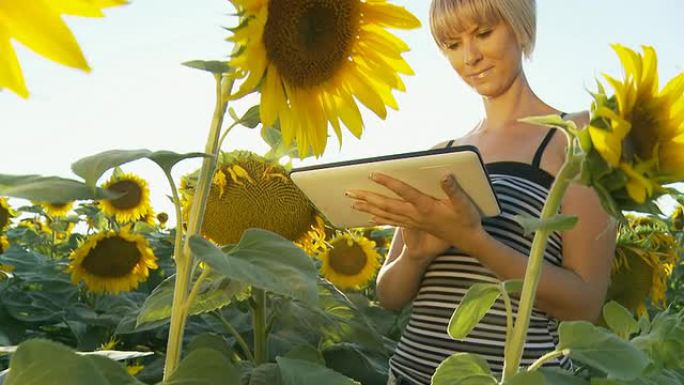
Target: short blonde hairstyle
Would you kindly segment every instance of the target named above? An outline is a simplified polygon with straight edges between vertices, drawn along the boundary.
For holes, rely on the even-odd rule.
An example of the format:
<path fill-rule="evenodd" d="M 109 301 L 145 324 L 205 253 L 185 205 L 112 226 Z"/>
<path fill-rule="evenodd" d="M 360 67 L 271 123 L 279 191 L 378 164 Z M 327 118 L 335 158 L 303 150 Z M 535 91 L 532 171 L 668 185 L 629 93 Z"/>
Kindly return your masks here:
<path fill-rule="evenodd" d="M 534 48 L 536 32 L 536 0 L 432 0 L 430 11 L 430 26 L 433 37 L 439 47 L 443 50 L 447 48 L 448 40 L 455 35 L 464 31 L 464 24 L 468 22 L 474 22 L 478 24 L 496 24 L 503 20 L 511 27 L 515 34 L 517 41 L 525 56 L 529 58 Z"/>

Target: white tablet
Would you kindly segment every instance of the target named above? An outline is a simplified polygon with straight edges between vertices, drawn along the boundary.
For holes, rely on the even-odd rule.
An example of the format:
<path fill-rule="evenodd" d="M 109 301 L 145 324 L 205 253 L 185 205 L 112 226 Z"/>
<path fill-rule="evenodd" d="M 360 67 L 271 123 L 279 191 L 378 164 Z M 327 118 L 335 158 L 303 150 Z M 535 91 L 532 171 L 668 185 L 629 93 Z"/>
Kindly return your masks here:
<path fill-rule="evenodd" d="M 459 146 L 346 161 L 296 168 L 292 170 L 290 175 L 295 184 L 304 192 L 330 223 L 340 228 L 365 227 L 370 226 L 370 215 L 351 208 L 352 200 L 344 195 L 346 191 L 354 189 L 370 191 L 393 197 L 398 197 L 391 190 L 370 180 L 369 175 L 373 172 L 379 172 L 396 178 L 436 198 L 446 198 L 440 184 L 441 178 L 449 173 L 453 174 L 459 184 L 474 202 L 483 217 L 489 217 L 500 215 L 500 207 L 478 150 L 472 145 Z"/>

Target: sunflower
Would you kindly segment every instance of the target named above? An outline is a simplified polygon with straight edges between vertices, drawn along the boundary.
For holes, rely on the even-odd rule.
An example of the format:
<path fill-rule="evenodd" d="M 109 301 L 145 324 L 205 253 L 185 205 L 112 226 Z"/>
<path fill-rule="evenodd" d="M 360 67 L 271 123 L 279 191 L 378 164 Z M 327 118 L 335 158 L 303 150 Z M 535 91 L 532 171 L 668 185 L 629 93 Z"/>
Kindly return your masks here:
<path fill-rule="evenodd" d="M 8 250 L 9 246 L 9 242 L 7 236 L 3 235 L 0 235 L 0 254 L 4 254 L 3 253 Z"/>
<path fill-rule="evenodd" d="M 156 215 L 156 219 L 160 228 L 163 229 L 166 227 L 166 223 L 168 222 L 169 218 L 168 214 L 164 212 L 160 212 L 160 213 Z"/>
<path fill-rule="evenodd" d="M 383 0 L 232 0 L 243 19 L 229 40 L 242 47 L 229 63 L 245 78 L 234 98 L 241 97 L 261 85 L 260 117 L 264 127 L 271 127 L 279 119 L 284 144 L 288 145 L 295 138 L 301 157 L 311 151 L 315 155 L 323 154 L 327 141 L 328 122 L 332 126 L 341 144 L 340 120 L 357 138 L 362 134 L 363 122 L 355 98 L 381 118 L 386 118 L 386 106 L 399 109 L 391 90 L 405 91 L 405 86 L 398 74 L 412 75 L 413 71 L 400 55 L 410 48 L 384 28 L 414 29 L 420 26 L 419 20 L 402 7 L 393 5 Z"/>
<path fill-rule="evenodd" d="M 56 203 L 48 202 L 33 202 L 42 207 L 45 212 L 48 216 L 58 218 L 63 217 L 73 208 L 74 202 L 54 202 Z"/>
<path fill-rule="evenodd" d="M 11 207 L 8 203 L 7 198 L 0 197 L 0 232 L 5 230 L 9 226 L 11 222 L 11 218 L 15 217 L 16 213 Z"/>
<path fill-rule="evenodd" d="M 323 276 L 340 289 L 360 289 L 364 287 L 372 280 L 381 264 L 381 257 L 375 248 L 375 243 L 362 235 L 346 232 L 339 234 L 330 240 L 330 248 L 317 255 L 322 262 L 320 270 Z"/>
<path fill-rule="evenodd" d="M 143 219 L 152 212 L 148 183 L 143 179 L 131 173 L 116 173 L 102 186 L 105 190 L 117 193 L 124 193 L 118 198 L 109 200 L 107 199 L 99 201 L 102 212 L 107 215 L 115 217 L 115 220 L 120 223 L 125 223 Z"/>
<path fill-rule="evenodd" d="M 129 224 L 117 231 L 111 231 L 101 232 L 89 237 L 76 249 L 69 256 L 70 261 L 69 270 L 73 284 L 78 284 L 82 280 L 90 291 L 97 293 L 117 293 L 134 289 L 149 277 L 149 270 L 157 268 L 156 258 L 146 239 L 141 235 L 131 233 Z"/>
<path fill-rule="evenodd" d="M 131 375 L 131 376 L 135 376 L 139 373 L 144 369 L 144 365 L 143 365 L 139 363 L 134 363 L 136 364 L 128 364 L 126 367 L 127 373 Z"/>
<path fill-rule="evenodd" d="M 666 307 L 666 299 L 667 281 L 678 261 L 681 248 L 677 240 L 667 228 L 667 224 L 653 217 L 639 217 L 632 215 L 627 215 L 627 224 L 620 227 L 611 277 L 611 285 L 608 291 L 608 298 L 613 299 L 640 315 L 645 313 L 647 298 L 654 305 L 660 307 Z"/>
<path fill-rule="evenodd" d="M 656 53 L 652 47 L 643 46 L 643 55 L 617 44 L 612 46 L 619 57 L 624 68 L 625 76 L 624 80 L 620 81 L 608 75 L 603 75 L 615 91 L 614 96 L 607 98 L 601 86 L 592 109 L 592 121 L 588 128 L 594 148 L 611 167 L 621 170 L 626 178 L 625 188 L 628 195 L 634 202 L 641 203 L 663 191 L 661 185 L 684 180 L 684 72 L 669 81 L 663 89 L 659 90 Z"/>
<path fill-rule="evenodd" d="M 0 89 L 7 88 L 23 98 L 28 97 L 28 92 L 16 53 L 10 40 L 16 40 L 40 55 L 61 64 L 89 72 L 89 67 L 72 33 L 62 19 L 62 15 L 73 15 L 87 17 L 103 17 L 102 8 L 124 4 L 126 0 L 71 0 L 67 1 L 45 0 L 5 0 L 0 2 L 0 70 Z"/>
<path fill-rule="evenodd" d="M 269 160 L 253 153 L 244 151 L 237 151 L 229 153 L 222 153 L 214 175 L 208 199 L 201 231 L 203 236 L 220 245 L 233 244 L 238 243 L 244 231 L 249 228 L 261 228 L 277 233 L 286 238 L 293 241 L 309 253 L 313 253 L 323 245 L 323 222 L 314 206 L 290 179 L 285 168 L 275 160 Z M 183 177 L 180 187 L 184 214 L 187 218 L 196 182 L 196 172 Z"/>

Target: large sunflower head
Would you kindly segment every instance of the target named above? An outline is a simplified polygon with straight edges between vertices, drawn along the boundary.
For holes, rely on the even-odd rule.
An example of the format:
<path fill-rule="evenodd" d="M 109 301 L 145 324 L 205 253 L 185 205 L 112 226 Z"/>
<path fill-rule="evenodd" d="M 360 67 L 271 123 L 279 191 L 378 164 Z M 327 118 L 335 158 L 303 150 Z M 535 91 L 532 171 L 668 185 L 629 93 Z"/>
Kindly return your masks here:
<path fill-rule="evenodd" d="M 131 173 L 114 173 L 110 179 L 102 186 L 105 190 L 123 194 L 119 197 L 111 200 L 105 199 L 100 201 L 100 205 L 102 212 L 109 216 L 113 216 L 118 223 L 126 223 L 139 220 L 145 217 L 147 214 L 152 212 L 148 183 L 143 179 Z"/>
<path fill-rule="evenodd" d="M 73 207 L 74 203 L 72 202 L 34 202 L 34 204 L 41 206 L 47 215 L 54 218 L 60 218 L 66 216 Z"/>
<path fill-rule="evenodd" d="M 76 249 L 70 255 L 69 273 L 70 271 L 73 284 L 77 284 L 82 281 L 90 291 L 97 293 L 117 293 L 134 289 L 149 277 L 149 271 L 157 268 L 156 258 L 147 240 L 141 235 L 130 232 L 130 226 L 126 226 L 117 231 L 107 231 L 98 233 L 89 237 Z"/>
<path fill-rule="evenodd" d="M 403 42 L 384 28 L 419 28 L 420 22 L 409 12 L 384 0 L 231 0 L 243 17 L 240 25 L 229 39 L 242 47 L 229 63 L 246 77 L 234 99 L 252 91 L 261 84 L 260 116 L 264 127 L 271 127 L 278 119 L 285 146 L 295 139 L 301 156 L 311 152 L 316 155 L 322 154 L 327 143 L 328 123 L 332 126 L 340 142 L 342 123 L 356 136 L 361 137 L 363 122 L 355 98 L 384 120 L 387 114 L 386 106 L 397 109 L 398 105 L 392 94 L 393 90 L 405 91 L 405 86 L 398 74 L 414 74 L 401 55 L 410 48 Z"/>
<path fill-rule="evenodd" d="M 237 151 L 221 154 L 213 180 L 208 199 L 201 231 L 204 236 L 220 245 L 233 244 L 238 243 L 244 231 L 249 228 L 262 228 L 279 234 L 284 237 L 297 243 L 310 253 L 316 248 L 322 245 L 323 223 L 317 211 L 308 199 L 290 179 L 286 170 L 276 160 L 270 160 L 249 152 Z M 180 187 L 185 215 L 187 216 L 196 184 L 196 173 L 183 177 Z"/>
<path fill-rule="evenodd" d="M 336 286 L 341 289 L 361 289 L 369 284 L 375 275 L 381 263 L 381 257 L 375 248 L 375 243 L 362 235 L 346 232 L 339 234 L 330 240 L 330 247 L 318 255 L 322 262 L 320 270 L 323 277 L 327 279 Z"/>
<path fill-rule="evenodd" d="M 629 197 L 636 203 L 642 203 L 661 191 L 662 184 L 684 180 L 684 72 L 670 80 L 662 90 L 659 89 L 656 52 L 652 47 L 643 46 L 643 55 L 620 45 L 612 46 L 620 58 L 624 71 L 624 79 L 620 81 L 608 75 L 603 75 L 614 90 L 614 95 L 608 98 L 602 88 L 596 96 L 592 111 L 592 119 L 589 130 L 594 148 L 611 167 L 621 169 L 626 177 L 625 189 Z"/>
<path fill-rule="evenodd" d="M 669 232 L 667 224 L 653 217 L 639 217 L 628 214 L 626 223 L 620 227 L 611 277 L 611 285 L 608 291 L 608 298 L 613 299 L 640 315 L 645 313 L 647 302 L 659 307 L 665 307 L 666 299 L 667 281 L 678 261 L 681 248 L 676 238 Z"/>
<path fill-rule="evenodd" d="M 16 212 L 12 209 L 8 202 L 6 198 L 0 196 L 0 232 L 7 228 L 11 224 L 11 219 L 16 216 Z"/>

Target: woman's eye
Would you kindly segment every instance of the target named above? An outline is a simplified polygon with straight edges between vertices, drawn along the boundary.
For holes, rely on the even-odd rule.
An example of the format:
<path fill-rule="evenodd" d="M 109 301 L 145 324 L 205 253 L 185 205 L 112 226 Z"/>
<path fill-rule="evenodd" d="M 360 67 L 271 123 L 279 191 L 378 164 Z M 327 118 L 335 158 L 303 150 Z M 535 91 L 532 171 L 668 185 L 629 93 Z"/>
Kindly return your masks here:
<path fill-rule="evenodd" d="M 478 32 L 477 36 L 481 38 L 485 38 L 492 34 L 492 30 L 485 30 L 483 31 Z"/>
<path fill-rule="evenodd" d="M 447 48 L 451 50 L 456 49 L 460 46 L 460 42 L 448 42 L 447 44 Z"/>

